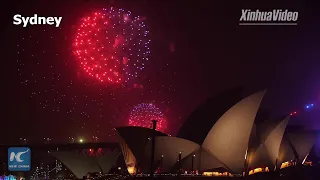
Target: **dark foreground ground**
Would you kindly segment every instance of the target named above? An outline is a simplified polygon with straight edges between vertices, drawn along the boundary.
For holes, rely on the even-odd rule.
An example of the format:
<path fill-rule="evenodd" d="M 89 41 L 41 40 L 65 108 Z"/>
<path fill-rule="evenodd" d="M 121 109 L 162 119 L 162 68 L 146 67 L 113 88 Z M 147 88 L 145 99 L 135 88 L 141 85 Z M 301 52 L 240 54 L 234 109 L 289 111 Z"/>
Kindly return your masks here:
<path fill-rule="evenodd" d="M 137 177 L 115 178 L 109 179 L 112 180 L 124 180 L 122 179 L 131 180 L 212 180 L 265 180 L 320 180 L 320 168 L 308 167 L 304 167 L 296 168 L 298 167 L 293 167 L 291 168 L 286 168 L 286 169 L 279 172 L 260 173 L 248 176 L 249 177 L 214 177 L 192 176 L 179 176 L 171 177 L 173 176 L 161 177 L 157 177 L 153 178 L 147 177 Z"/>

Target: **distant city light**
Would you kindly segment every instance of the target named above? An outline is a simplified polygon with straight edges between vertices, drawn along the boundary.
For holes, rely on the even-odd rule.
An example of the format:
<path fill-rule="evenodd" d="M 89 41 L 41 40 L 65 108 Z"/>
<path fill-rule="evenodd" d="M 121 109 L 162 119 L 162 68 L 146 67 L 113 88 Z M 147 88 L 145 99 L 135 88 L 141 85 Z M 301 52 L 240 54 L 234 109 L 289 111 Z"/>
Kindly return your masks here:
<path fill-rule="evenodd" d="M 296 110 L 295 112 L 290 113 L 290 116 L 296 115 L 297 114 Z"/>
<path fill-rule="evenodd" d="M 314 107 L 314 104 L 309 104 L 305 106 L 306 109 L 310 109 L 310 108 Z"/>
<path fill-rule="evenodd" d="M 311 103 L 313 104 L 308 104 L 304 106 L 305 111 L 310 112 L 308 111 L 312 111 L 310 110 L 315 108 L 315 104 Z M 290 116 L 296 115 L 297 113 L 297 111 L 290 113 Z"/>
<path fill-rule="evenodd" d="M 79 138 L 79 142 L 82 143 L 85 141 L 81 138 L 80 140 Z"/>

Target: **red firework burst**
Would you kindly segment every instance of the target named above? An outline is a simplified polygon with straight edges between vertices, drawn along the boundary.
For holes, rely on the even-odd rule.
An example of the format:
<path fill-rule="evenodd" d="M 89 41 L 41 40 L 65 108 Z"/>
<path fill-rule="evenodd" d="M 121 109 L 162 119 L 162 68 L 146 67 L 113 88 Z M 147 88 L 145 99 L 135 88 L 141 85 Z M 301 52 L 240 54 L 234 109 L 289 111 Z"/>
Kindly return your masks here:
<path fill-rule="evenodd" d="M 164 115 L 160 110 L 160 109 L 155 106 L 154 104 L 150 103 L 143 103 L 136 105 L 132 110 L 129 117 L 128 124 L 131 126 L 138 126 L 142 127 L 151 128 L 152 126 L 152 120 L 157 120 L 157 128 L 155 128 L 159 131 L 166 132 L 167 128 L 167 122 Z"/>
<path fill-rule="evenodd" d="M 82 68 L 88 75 L 93 77 L 102 82 L 106 82 L 112 84 L 119 84 L 138 77 L 139 73 L 144 67 L 144 63 L 148 60 L 148 56 L 150 53 L 149 45 L 150 41 L 147 37 L 148 32 L 142 18 L 138 17 L 131 17 L 131 12 L 127 12 L 121 9 L 111 8 L 96 12 L 95 11 L 92 15 L 82 19 L 80 24 L 77 30 L 76 37 L 73 44 L 74 49 L 74 53 L 79 61 Z"/>

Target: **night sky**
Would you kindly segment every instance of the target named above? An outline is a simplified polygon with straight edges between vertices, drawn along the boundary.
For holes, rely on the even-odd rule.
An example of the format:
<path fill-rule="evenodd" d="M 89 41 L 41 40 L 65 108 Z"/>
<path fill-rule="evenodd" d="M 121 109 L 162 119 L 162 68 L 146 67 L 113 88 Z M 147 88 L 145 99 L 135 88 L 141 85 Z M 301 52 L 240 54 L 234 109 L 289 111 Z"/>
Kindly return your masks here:
<path fill-rule="evenodd" d="M 319 61 L 320 54 L 319 15 L 318 8 L 311 3 L 296 3 L 292 1 L 283 4 L 245 2 L 241 4 L 223 3 L 209 0 L 195 1 L 140 1 L 136 0 L 130 1 L 89 1 L 73 0 L 63 3 L 49 3 L 45 1 L 35 1 L 31 3 L 9 4 L 3 5 L 6 10 L 2 11 L 2 67 L 2 110 L 0 143 L 17 143 L 20 137 L 26 138 L 31 142 L 42 142 L 44 137 L 49 137 L 55 142 L 67 142 L 69 137 L 82 137 L 91 142 L 93 136 L 98 137 L 99 141 L 114 140 L 114 127 L 128 125 L 129 113 L 139 103 L 153 103 L 165 115 L 168 126 L 167 133 L 175 134 L 183 122 L 194 109 L 208 98 L 225 89 L 237 86 L 245 87 L 244 96 L 262 89 L 268 89 L 261 108 L 270 109 L 274 115 L 298 111 L 297 115 L 291 119 L 290 124 L 299 124 L 311 129 L 320 129 L 318 117 L 320 113 L 318 106 L 308 112 L 304 111 L 304 106 L 309 103 L 320 104 L 320 84 L 318 78 L 320 74 Z M 110 6 L 130 10 L 134 15 L 143 17 L 149 30 L 151 55 L 139 77 L 125 86 L 108 85 L 88 76 L 79 66 L 79 62 L 74 54 L 72 45 L 80 19 L 87 14 Z M 299 12 L 298 26 L 238 26 L 241 10 L 246 8 L 269 10 L 280 8 Z M 46 25 L 41 25 L 25 28 L 11 24 L 13 15 L 18 13 L 28 17 L 36 14 L 43 16 L 63 16 L 62 22 L 59 28 Z"/>

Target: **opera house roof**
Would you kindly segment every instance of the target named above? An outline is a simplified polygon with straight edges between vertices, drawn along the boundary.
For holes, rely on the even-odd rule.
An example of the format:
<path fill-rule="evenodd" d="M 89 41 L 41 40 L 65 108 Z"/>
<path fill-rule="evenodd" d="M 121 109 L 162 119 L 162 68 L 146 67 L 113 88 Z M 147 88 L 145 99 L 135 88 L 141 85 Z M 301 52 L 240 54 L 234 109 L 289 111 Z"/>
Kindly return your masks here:
<path fill-rule="evenodd" d="M 241 97 L 242 88 L 235 88 L 230 90 L 220 93 L 195 110 L 185 122 L 176 137 L 167 136 L 157 131 L 155 142 L 155 151 L 154 166 L 160 168 L 164 172 L 173 172 L 180 168 L 185 169 L 196 169 L 201 171 L 205 171 L 209 169 L 222 168 L 233 174 L 241 174 L 246 170 L 258 167 L 273 167 L 289 160 L 297 160 L 302 163 L 303 159 L 307 156 L 315 142 L 315 134 L 311 133 L 304 135 L 298 134 L 299 138 L 293 138 L 293 134 L 285 134 L 285 132 L 290 116 L 284 116 L 273 119 L 260 122 L 256 122 L 256 116 L 266 91 L 258 92 L 244 98 Z M 117 129 L 120 145 L 125 156 L 125 160 L 128 167 L 135 168 L 137 172 L 150 173 L 151 139 L 153 130 L 148 128 L 134 127 L 123 127 Z M 138 133 L 129 133 L 135 129 L 142 132 L 140 136 Z M 310 140 L 305 141 L 306 138 Z"/>
<path fill-rule="evenodd" d="M 121 148 L 123 158 L 128 169 L 129 173 L 150 173 L 151 151 L 153 133 L 155 133 L 154 170 L 159 170 L 162 172 L 176 172 L 180 169 L 205 171 L 218 168 L 223 169 L 233 174 L 243 174 L 243 172 L 259 167 L 280 167 L 281 163 L 288 161 L 294 160 L 298 163 L 303 163 L 308 155 L 316 140 L 316 134 L 309 132 L 286 132 L 286 128 L 291 116 L 282 116 L 274 119 L 257 122 L 256 117 L 266 91 L 261 91 L 244 98 L 241 95 L 242 91 L 241 88 L 235 88 L 230 90 L 220 93 L 195 110 L 186 121 L 176 137 L 169 136 L 161 132 L 149 128 L 137 127 L 120 127 L 116 129 L 119 144 Z M 78 177 L 84 176 L 84 172 L 103 172 L 107 173 L 115 163 L 120 154 L 110 154 L 97 158 L 91 158 L 77 154 L 65 152 L 57 152 L 52 154 L 63 163 Z"/>

